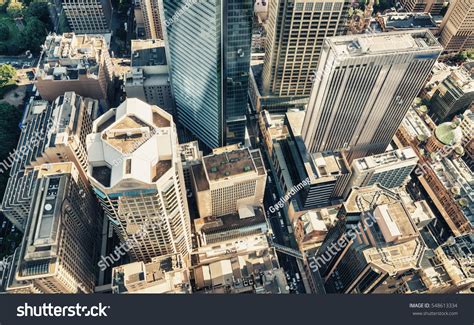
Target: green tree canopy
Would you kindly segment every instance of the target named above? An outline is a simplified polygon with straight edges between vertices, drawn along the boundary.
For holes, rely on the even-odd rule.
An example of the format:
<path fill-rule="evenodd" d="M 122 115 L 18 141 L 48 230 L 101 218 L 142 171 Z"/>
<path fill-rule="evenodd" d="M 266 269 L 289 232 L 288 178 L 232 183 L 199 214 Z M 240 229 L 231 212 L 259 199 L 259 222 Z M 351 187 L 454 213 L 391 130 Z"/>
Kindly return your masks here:
<path fill-rule="evenodd" d="M 2 87 L 6 85 L 16 74 L 16 70 L 10 65 L 4 64 L 0 66 L 0 87 Z"/>
<path fill-rule="evenodd" d="M 10 33 L 9 27 L 4 23 L 2 22 L 0 22 L 0 41 L 4 41 L 9 39 Z"/>

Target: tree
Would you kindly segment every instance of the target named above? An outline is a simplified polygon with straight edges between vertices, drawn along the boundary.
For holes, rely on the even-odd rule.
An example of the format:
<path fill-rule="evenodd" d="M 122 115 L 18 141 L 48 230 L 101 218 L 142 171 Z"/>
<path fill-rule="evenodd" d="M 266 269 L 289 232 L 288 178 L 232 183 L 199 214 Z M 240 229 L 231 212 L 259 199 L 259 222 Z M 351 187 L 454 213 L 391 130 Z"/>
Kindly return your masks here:
<path fill-rule="evenodd" d="M 22 32 L 21 31 L 20 39 L 23 44 L 25 44 L 25 48 L 30 50 L 35 53 L 38 53 L 42 44 L 44 43 L 45 38 L 47 34 L 47 30 L 45 24 L 35 17 L 33 17 L 28 20 L 26 25 Z"/>
<path fill-rule="evenodd" d="M 2 87 L 6 85 L 16 74 L 16 70 L 10 65 L 4 64 L 0 66 L 0 87 Z"/>
<path fill-rule="evenodd" d="M 28 17 L 35 17 L 37 18 L 47 26 L 51 26 L 50 13 L 49 15 L 48 3 L 42 2 L 34 2 L 26 9 L 25 14 Z"/>
<path fill-rule="evenodd" d="M 23 8 L 22 3 L 19 2 L 15 0 L 11 0 L 7 8 L 7 11 L 8 15 L 14 18 L 21 16 L 22 10 Z"/>
<path fill-rule="evenodd" d="M 0 41 L 4 41 L 9 39 L 10 34 L 9 27 L 4 23 L 0 23 Z"/>

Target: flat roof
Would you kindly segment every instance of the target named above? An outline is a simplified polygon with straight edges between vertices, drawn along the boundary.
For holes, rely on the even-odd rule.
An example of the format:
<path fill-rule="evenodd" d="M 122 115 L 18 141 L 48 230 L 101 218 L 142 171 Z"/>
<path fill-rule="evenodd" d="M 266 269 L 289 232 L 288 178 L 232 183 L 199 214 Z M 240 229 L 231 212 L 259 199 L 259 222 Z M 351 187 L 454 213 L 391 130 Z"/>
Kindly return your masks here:
<path fill-rule="evenodd" d="M 372 34 L 350 35 L 330 37 L 325 40 L 339 56 L 344 56 L 355 57 L 363 55 L 380 54 L 393 54 L 395 52 L 415 52 L 415 51 L 431 49 L 441 50 L 442 47 L 428 29 L 422 29 L 420 30 L 396 31 L 392 32 Z"/>
<path fill-rule="evenodd" d="M 252 156 L 249 149 L 245 148 L 225 152 L 204 157 L 203 160 L 203 164 L 209 181 L 216 181 L 225 178 L 232 177 L 251 172 L 257 173 L 256 165 L 255 167 Z"/>

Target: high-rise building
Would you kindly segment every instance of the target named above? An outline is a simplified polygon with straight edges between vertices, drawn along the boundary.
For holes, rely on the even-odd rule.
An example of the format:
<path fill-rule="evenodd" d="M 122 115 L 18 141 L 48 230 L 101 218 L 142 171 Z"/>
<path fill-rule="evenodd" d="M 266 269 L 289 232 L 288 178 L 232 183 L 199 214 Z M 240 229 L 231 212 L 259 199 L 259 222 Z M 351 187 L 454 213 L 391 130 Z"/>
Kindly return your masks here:
<path fill-rule="evenodd" d="M 315 257 L 310 260 L 309 267 L 318 269 L 324 282 L 325 289 L 329 293 L 360 293 L 383 292 L 389 289 L 390 282 L 401 274 L 418 269 L 425 249 L 423 241 L 404 204 L 398 195 L 377 185 L 353 191 L 339 213 L 339 223 L 329 231 L 323 244 Z"/>
<path fill-rule="evenodd" d="M 395 150 L 372 156 L 357 159 L 352 162 L 352 176 L 346 191 L 347 194 L 352 188 L 370 186 L 378 183 L 387 188 L 396 188 L 406 184 L 411 173 L 417 165 L 418 159 L 417 155 L 411 147 Z"/>
<path fill-rule="evenodd" d="M 10 176 L 3 199 L 1 210 L 5 215 L 19 230 L 23 232 L 29 214 L 32 194 L 37 180 L 33 166 L 40 166 L 45 163 L 70 162 L 74 163 L 84 181 L 87 180 L 87 170 L 86 135 L 92 131 L 92 121 L 97 113 L 99 104 L 97 100 L 81 97 L 72 92 L 68 92 L 57 98 L 51 105 L 46 101 L 33 101 L 28 105 L 22 120 L 22 130 L 16 151 L 12 158 Z"/>
<path fill-rule="evenodd" d="M 158 107 L 149 105 L 137 99 L 127 99 L 120 106 L 105 113 L 94 122 L 92 132 L 87 138 L 89 165 L 88 173 L 91 184 L 104 209 L 106 215 L 114 223 L 114 227 L 122 242 L 126 244 L 133 259 L 146 262 L 157 256 L 180 253 L 186 260 L 191 250 L 191 234 L 189 214 L 185 191 L 181 159 L 179 155 L 176 128 L 171 115 Z"/>
<path fill-rule="evenodd" d="M 452 0 L 440 26 L 441 32 L 441 37 L 440 42 L 443 46 L 446 53 L 456 53 L 463 50 L 474 48 L 474 0 Z"/>
<path fill-rule="evenodd" d="M 263 70 L 263 95 L 290 96 L 309 96 L 315 75 L 321 56 L 324 38 L 341 35 L 345 32 L 347 15 L 350 1 L 344 0 L 277 0 L 269 2 L 269 18 L 267 22 L 266 55 Z"/>
<path fill-rule="evenodd" d="M 171 89 L 168 66 L 165 52 L 164 41 L 160 40 L 132 40 L 131 51 L 131 71 L 125 75 L 124 86 L 128 98 L 137 98 L 152 105 L 156 105 L 173 115 L 174 113 L 174 101 Z"/>
<path fill-rule="evenodd" d="M 450 75 L 441 82 L 437 87 L 432 97 L 431 97 L 429 113 L 434 122 L 439 123 L 445 122 L 451 119 L 454 115 L 462 113 L 474 103 L 474 75 L 470 70 L 474 65 L 466 63 L 463 67 L 453 70 Z"/>
<path fill-rule="evenodd" d="M 216 216 L 216 217 L 234 213 L 248 206 L 258 206 L 263 203 L 263 199 L 266 181 L 266 173 L 261 154 L 259 149 L 251 150 L 247 148 L 240 148 L 236 145 L 215 149 L 212 155 L 204 156 L 201 164 L 192 167 L 193 179 L 193 186 L 200 217 Z"/>
<path fill-rule="evenodd" d="M 65 163 L 45 164 L 36 168 L 39 181 L 32 198 L 32 206 L 25 231 L 25 236 L 16 263 L 16 271 L 15 278 L 7 289 L 8 292 L 51 293 L 93 293 L 96 282 L 97 261 L 100 245 L 100 232 L 102 223 L 99 209 L 95 198 L 81 177 L 78 170 L 72 162 Z"/>
<path fill-rule="evenodd" d="M 378 154 L 385 151 L 413 101 L 424 85 L 442 49 L 434 36 L 427 30 L 412 30 L 401 32 L 393 32 L 362 36 L 352 35 L 326 38 L 317 73 L 321 77 L 316 79 L 303 125 L 302 136 L 309 152 L 347 149 L 348 161 L 373 154 Z"/>
<path fill-rule="evenodd" d="M 243 143 L 245 138 L 248 86 L 251 51 L 253 7 L 253 0 L 220 0 L 196 1 L 191 4 L 186 0 L 162 0 L 164 8 L 162 18 L 166 23 L 165 41 L 170 60 L 171 82 L 175 98 L 178 122 L 190 131 L 200 141 L 210 148 L 214 148 L 229 144 Z"/>
<path fill-rule="evenodd" d="M 442 9 L 444 5 L 444 0 L 401 0 L 400 3 L 407 12 L 414 12 L 429 13 L 433 15 L 440 15 Z"/>
<path fill-rule="evenodd" d="M 69 26 L 73 32 L 81 34 L 99 34 L 110 33 L 111 29 L 112 9 L 112 5 L 110 0 L 62 0 L 62 7 L 66 16 Z"/>
<path fill-rule="evenodd" d="M 69 91 L 74 91 L 79 95 L 99 100 L 102 106 L 108 107 L 108 100 L 111 96 L 112 89 L 111 85 L 113 76 L 113 66 L 110 58 L 106 41 L 102 36 L 77 35 L 73 33 L 65 33 L 62 35 L 48 35 L 44 44 L 44 50 L 37 71 L 35 84 L 42 98 L 49 101 L 53 101 L 58 97 Z"/>
<path fill-rule="evenodd" d="M 140 8 L 143 16 L 143 20 L 145 32 L 146 39 L 163 39 L 162 27 L 160 13 L 159 0 L 140 0 Z"/>
<path fill-rule="evenodd" d="M 202 160 L 203 152 L 199 150 L 198 141 L 191 141 L 193 142 L 184 143 L 179 145 L 179 153 L 182 161 L 183 171 L 185 182 L 187 192 L 192 192 L 192 166 L 200 164 Z"/>
<path fill-rule="evenodd" d="M 170 294 L 191 293 L 191 287 L 189 281 L 189 272 L 186 264 L 180 254 L 171 254 L 152 258 L 151 262 L 145 263 L 142 261 L 135 262 L 113 268 L 112 273 L 112 293 L 125 294 L 129 293 L 133 294 L 138 293 Z"/>

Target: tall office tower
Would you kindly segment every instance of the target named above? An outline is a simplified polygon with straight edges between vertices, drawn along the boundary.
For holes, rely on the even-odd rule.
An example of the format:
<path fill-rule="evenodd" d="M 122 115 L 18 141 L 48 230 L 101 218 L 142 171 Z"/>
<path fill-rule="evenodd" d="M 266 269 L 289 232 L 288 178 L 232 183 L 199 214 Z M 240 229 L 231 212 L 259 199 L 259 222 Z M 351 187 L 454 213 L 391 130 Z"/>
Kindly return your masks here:
<path fill-rule="evenodd" d="M 140 6 L 143 17 L 144 28 L 145 30 L 145 35 L 147 39 L 163 39 L 162 25 L 160 15 L 159 0 L 140 0 Z"/>
<path fill-rule="evenodd" d="M 318 72 L 322 76 L 315 81 L 303 125 L 302 136 L 309 152 L 346 149 L 349 151 L 348 160 L 384 152 L 412 103 L 424 85 L 442 49 L 434 36 L 427 30 L 413 30 L 409 31 L 384 33 L 367 36 L 350 35 L 325 39 Z"/>
<path fill-rule="evenodd" d="M 328 293 L 359 293 L 384 292 L 389 289 L 398 276 L 406 272 L 418 269 L 425 249 L 423 241 L 404 204 L 398 195 L 379 186 L 375 185 L 353 191 L 339 213 L 339 223 L 330 230 L 316 257 L 310 260 L 309 267 L 318 268 L 324 283 L 325 288 Z"/>
<path fill-rule="evenodd" d="M 401 0 L 400 3 L 407 12 L 414 12 L 429 13 L 432 15 L 440 15 L 442 9 L 444 5 L 444 0 Z"/>
<path fill-rule="evenodd" d="M 65 33 L 62 35 L 48 35 L 44 44 L 44 52 L 39 63 L 35 84 L 42 98 L 49 101 L 53 101 L 58 97 L 69 91 L 74 91 L 79 95 L 99 100 L 104 107 L 108 107 L 108 99 L 112 97 L 113 86 L 111 87 L 113 75 L 113 66 L 110 58 L 106 41 L 102 36 L 77 35 L 73 33 Z"/>
<path fill-rule="evenodd" d="M 131 71 L 125 75 L 124 87 L 128 98 L 137 98 L 152 105 L 156 105 L 173 115 L 175 106 L 169 78 L 169 71 L 165 51 L 164 41 L 160 40 L 132 40 L 131 49 Z"/>
<path fill-rule="evenodd" d="M 110 0 L 62 0 L 62 6 L 70 27 L 73 32 L 81 34 L 99 34 L 110 33 L 111 29 L 112 9 L 112 5 Z"/>
<path fill-rule="evenodd" d="M 315 75 L 316 69 L 320 60 L 324 38 L 343 34 L 345 30 L 347 14 L 350 3 L 348 0 L 276 0 L 270 2 L 266 47 L 266 55 L 263 70 L 263 95 L 290 96 L 309 96 Z"/>
<path fill-rule="evenodd" d="M 463 50 L 474 48 L 474 0 L 452 0 L 450 3 L 447 13 L 446 13 L 440 26 L 441 32 L 441 37 L 440 42 L 444 47 L 446 53 L 456 53 Z"/>
<path fill-rule="evenodd" d="M 251 50 L 253 6 L 253 0 L 199 0 L 191 3 L 187 0 L 162 0 L 164 8 L 162 19 L 166 21 L 167 28 L 165 33 L 166 47 L 170 57 L 172 89 L 175 97 L 178 122 L 194 134 L 196 138 L 210 148 L 214 148 L 229 144 L 243 143 L 245 136 L 248 85 Z"/>
<path fill-rule="evenodd" d="M 192 167 L 193 181 L 193 188 L 195 195 L 200 217 L 216 216 L 216 217 L 228 214 L 235 213 L 240 209 L 249 206 L 258 206 L 262 204 L 265 189 L 266 179 L 266 173 L 261 154 L 259 149 L 251 150 L 247 148 L 240 148 L 236 145 L 215 149 L 212 155 L 204 156 L 201 164 Z"/>
<path fill-rule="evenodd" d="M 36 183 L 36 174 L 32 167 L 41 165 L 45 163 L 70 162 L 74 163 L 84 181 L 87 180 L 87 170 L 86 135 L 90 133 L 92 128 L 92 120 L 96 114 L 99 105 L 97 100 L 81 97 L 72 92 L 68 92 L 57 98 L 51 105 L 45 101 L 34 101 L 27 107 L 22 122 L 22 130 L 17 149 L 12 157 L 10 176 L 3 199 L 1 210 L 20 231 L 24 230 L 30 207 L 32 192 Z"/>
<path fill-rule="evenodd" d="M 474 74 L 470 71 L 474 65 L 466 63 L 463 67 L 453 70 L 449 76 L 440 83 L 431 98 L 430 105 L 430 109 L 429 113 L 433 120 L 438 124 L 450 120 L 454 115 L 462 113 L 471 106 L 474 101 Z"/>
<path fill-rule="evenodd" d="M 418 157 L 415 152 L 410 146 L 406 148 L 395 150 L 372 156 L 357 159 L 352 162 L 352 176 L 346 191 L 348 193 L 355 187 L 361 187 L 370 186 L 375 184 L 379 184 L 387 188 L 397 188 L 407 183 L 411 173 L 417 165 L 418 161 Z"/>
<path fill-rule="evenodd" d="M 92 293 L 95 286 L 97 264 L 96 263 L 100 248 L 100 231 L 102 223 L 96 199 L 88 188 L 87 183 L 80 177 L 79 172 L 72 162 L 65 163 L 45 164 L 37 168 L 39 182 L 35 189 L 32 199 L 32 206 L 25 232 L 25 236 L 18 257 L 15 278 L 6 290 L 12 293 L 20 292 L 43 293 Z"/>
<path fill-rule="evenodd" d="M 189 214 L 185 191 L 181 159 L 179 155 L 176 128 L 171 115 L 158 107 L 149 105 L 137 99 L 127 99 L 118 107 L 107 112 L 94 121 L 92 133 L 87 137 L 89 164 L 88 172 L 90 181 L 108 217 L 114 224 L 115 230 L 133 258 L 140 261 L 149 262 L 153 257 L 170 254 L 179 253 L 186 259 L 191 251 L 191 234 Z"/>

